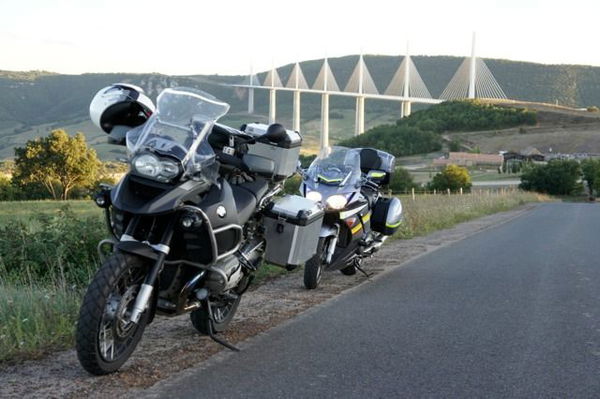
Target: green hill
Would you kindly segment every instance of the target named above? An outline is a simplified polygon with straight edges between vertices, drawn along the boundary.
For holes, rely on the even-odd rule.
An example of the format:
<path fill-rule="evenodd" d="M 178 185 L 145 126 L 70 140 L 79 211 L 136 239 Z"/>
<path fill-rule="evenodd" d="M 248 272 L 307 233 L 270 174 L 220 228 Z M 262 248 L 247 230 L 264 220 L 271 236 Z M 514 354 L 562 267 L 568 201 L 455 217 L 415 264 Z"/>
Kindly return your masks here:
<path fill-rule="evenodd" d="M 158 74 L 98 74 L 64 75 L 41 71 L 22 72 L 0 71 L 0 160 L 13 156 L 13 148 L 36 136 L 44 135 L 53 128 L 65 128 L 72 133 L 79 129 L 84 132 L 103 158 L 113 158 L 121 154 L 123 150 L 105 144 L 104 135 L 90 124 L 87 113 L 89 102 L 97 89 L 116 82 L 128 82 L 142 86 L 153 98 L 166 86 L 190 86 L 202 89 L 231 104 L 231 112 L 223 122 L 235 125 L 248 120 L 264 120 L 268 110 L 267 91 L 256 90 L 256 116 L 245 115 L 246 104 L 245 93 L 222 84 L 242 81 L 242 76 L 169 76 Z M 509 98 L 581 107 L 600 104 L 600 67 L 568 65 L 548 65 L 492 59 L 486 62 Z M 436 56 L 414 56 L 413 60 L 433 97 L 439 96 L 462 61 L 460 57 Z M 334 97 L 330 99 L 331 115 L 331 137 L 336 140 L 352 137 L 354 98 Z M 365 61 L 379 90 L 384 92 L 403 57 L 395 56 L 366 56 Z M 314 145 L 318 132 L 320 109 L 320 97 L 314 94 L 303 94 L 302 101 L 303 129 L 308 145 Z M 391 123 L 399 117 L 399 103 L 368 100 L 366 106 L 368 128 L 383 123 Z M 340 88 L 344 87 L 357 61 L 357 55 L 329 59 Z M 285 124 L 291 123 L 291 92 L 278 92 L 278 118 Z M 309 83 L 313 82 L 322 64 L 322 59 L 302 62 L 302 68 Z M 278 69 L 283 81 L 287 81 L 293 65 L 287 65 Z M 415 105 L 414 110 L 424 107 Z M 258 75 L 263 80 L 265 73 Z"/>

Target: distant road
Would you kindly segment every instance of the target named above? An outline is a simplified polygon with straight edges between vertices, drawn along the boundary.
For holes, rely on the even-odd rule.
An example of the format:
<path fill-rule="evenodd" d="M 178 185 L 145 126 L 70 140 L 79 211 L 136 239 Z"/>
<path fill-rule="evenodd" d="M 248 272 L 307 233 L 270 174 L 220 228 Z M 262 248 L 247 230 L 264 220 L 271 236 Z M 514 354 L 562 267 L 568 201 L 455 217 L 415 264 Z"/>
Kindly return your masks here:
<path fill-rule="evenodd" d="M 246 398 L 277 398 L 524 397 L 599 398 L 600 391 L 600 205 L 554 203 L 542 205 L 521 217 L 421 257 L 285 324 L 252 341 L 241 353 L 223 356 L 152 389 L 159 397 Z"/>
<path fill-rule="evenodd" d="M 482 181 L 476 181 L 472 182 L 473 187 L 474 186 L 509 186 L 518 185 L 522 182 L 521 181 L 520 179 L 516 179 L 512 180 L 504 180 Z"/>

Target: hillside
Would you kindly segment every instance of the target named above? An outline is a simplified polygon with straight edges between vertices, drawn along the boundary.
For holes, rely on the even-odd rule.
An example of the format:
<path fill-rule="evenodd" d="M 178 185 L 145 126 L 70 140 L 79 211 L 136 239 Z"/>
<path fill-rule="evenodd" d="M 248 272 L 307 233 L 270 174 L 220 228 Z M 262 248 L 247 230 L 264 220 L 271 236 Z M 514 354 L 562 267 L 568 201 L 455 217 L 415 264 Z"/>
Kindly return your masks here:
<path fill-rule="evenodd" d="M 482 152 L 493 153 L 500 151 L 521 151 L 529 147 L 533 147 L 545 153 L 551 152 L 558 153 L 583 153 L 600 154 L 600 112 L 580 112 L 543 105 L 529 104 L 515 104 L 519 106 L 525 106 L 536 111 L 538 123 L 534 126 L 524 126 L 505 129 L 496 129 L 447 134 L 446 139 L 459 141 L 467 148 L 473 148 L 478 147 Z"/>
<path fill-rule="evenodd" d="M 79 130 L 84 132 L 103 158 L 115 158 L 121 151 L 115 147 L 105 145 L 103 135 L 89 123 L 87 112 L 90 99 L 98 89 L 114 82 L 127 82 L 141 85 L 154 98 L 162 88 L 172 86 L 189 86 L 201 88 L 230 103 L 232 107 L 224 122 L 236 125 L 249 120 L 265 120 L 268 104 L 267 91 L 256 91 L 256 115 L 249 116 L 245 113 L 246 101 L 244 94 L 222 84 L 242 81 L 241 76 L 168 76 L 157 74 L 99 74 L 65 75 L 39 71 L 27 72 L 0 71 L 0 160 L 13 156 L 13 148 L 34 137 L 46 134 L 51 129 L 61 127 L 72 133 Z M 548 65 L 500 60 L 485 60 L 508 96 L 514 99 L 561 104 L 579 107 L 600 104 L 600 67 L 564 65 Z M 441 56 L 414 56 L 413 60 L 433 96 L 439 96 L 463 58 Z M 335 141 L 352 136 L 354 100 L 350 98 L 332 97 L 330 104 L 332 112 L 331 136 Z M 316 145 L 319 125 L 320 99 L 318 95 L 305 94 L 302 98 L 303 128 L 309 147 Z M 366 56 L 365 60 L 379 90 L 383 92 L 403 57 L 384 56 Z M 369 128 L 381 123 L 391 123 L 399 117 L 398 103 L 371 100 L 366 103 L 366 124 Z M 339 85 L 344 86 L 356 63 L 357 55 L 330 59 L 330 63 Z M 280 92 L 278 96 L 278 118 L 285 124 L 291 124 L 291 93 Z M 302 67 L 309 83 L 314 80 L 321 65 L 321 60 L 303 61 Z M 293 65 L 286 65 L 278 69 L 283 81 L 287 79 Z M 258 76 L 264 80 L 264 73 Z"/>

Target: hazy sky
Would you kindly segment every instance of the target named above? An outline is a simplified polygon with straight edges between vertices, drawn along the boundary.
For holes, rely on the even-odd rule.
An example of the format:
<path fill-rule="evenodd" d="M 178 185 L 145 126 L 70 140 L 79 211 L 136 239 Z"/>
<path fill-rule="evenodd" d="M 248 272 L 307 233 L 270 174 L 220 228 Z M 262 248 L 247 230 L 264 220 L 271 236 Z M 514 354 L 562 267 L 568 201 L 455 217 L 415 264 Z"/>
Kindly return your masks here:
<path fill-rule="evenodd" d="M 257 72 L 293 61 L 359 53 L 396 55 L 404 53 L 408 39 L 412 55 L 468 55 L 471 50 L 471 33 L 477 31 L 477 51 L 479 56 L 548 63 L 589 64 L 600 66 L 599 36 L 600 1 L 509 0 L 385 1 L 345 1 L 305 0 L 297 2 L 257 0 L 253 1 L 153 0 L 0 0 L 0 69 L 11 70 L 40 69 L 65 73 L 102 72 L 159 72 L 169 74 L 247 74 L 252 63 Z"/>

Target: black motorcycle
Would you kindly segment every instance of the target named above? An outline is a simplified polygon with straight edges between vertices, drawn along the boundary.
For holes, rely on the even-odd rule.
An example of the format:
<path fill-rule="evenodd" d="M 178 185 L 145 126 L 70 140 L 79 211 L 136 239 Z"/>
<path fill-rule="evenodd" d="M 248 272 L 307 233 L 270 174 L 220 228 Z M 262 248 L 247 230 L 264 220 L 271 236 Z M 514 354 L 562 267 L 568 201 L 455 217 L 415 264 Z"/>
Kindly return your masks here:
<path fill-rule="evenodd" d="M 381 187 L 389 183 L 394 167 L 395 157 L 385 152 L 369 148 L 350 149 L 342 147 L 335 147 L 326 150 L 314 160 L 304 175 L 300 190 L 306 198 L 322 203 L 325 209 L 325 215 L 319 238 L 316 255 L 306 262 L 304 270 L 304 284 L 307 289 L 313 289 L 318 286 L 323 270 L 339 270 L 346 275 L 353 275 L 359 270 L 366 274 L 361 267 L 361 260 L 375 253 L 386 239 L 396 231 L 402 221 L 402 206 L 399 198 L 382 196 Z"/>
<path fill-rule="evenodd" d="M 156 113 L 135 114 L 146 122 L 127 132 L 125 140 L 129 154 L 130 170 L 115 187 L 106 187 L 95 197 L 96 204 L 105 209 L 106 218 L 112 237 L 99 243 L 99 252 L 106 258 L 89 286 L 82 302 L 76 335 L 76 347 L 80 363 L 90 373 L 100 375 L 116 371 L 130 356 L 155 314 L 173 316 L 189 312 L 193 326 L 200 332 L 231 349 L 236 347 L 215 336 L 227 327 L 236 312 L 242 296 L 249 286 L 267 251 L 266 233 L 263 214 L 273 206 L 274 198 L 282 189 L 284 179 L 295 173 L 301 139 L 298 133 L 288 131 L 276 124 L 246 132 L 215 123 L 230 107 L 201 91 L 190 89 L 166 89 L 158 96 Z M 116 104 L 111 110 L 132 110 L 130 105 Z M 103 116 L 103 126 L 110 122 Z"/>

